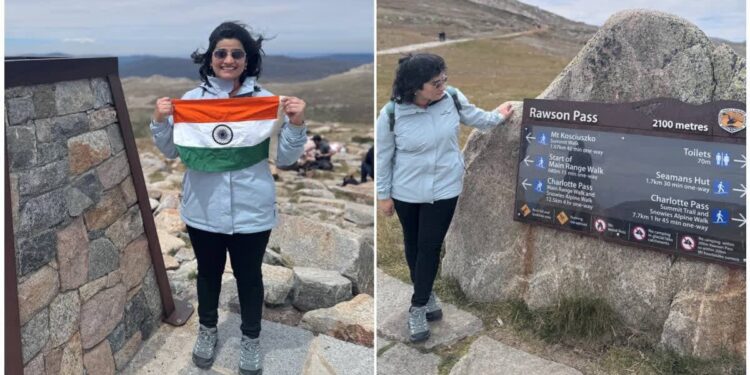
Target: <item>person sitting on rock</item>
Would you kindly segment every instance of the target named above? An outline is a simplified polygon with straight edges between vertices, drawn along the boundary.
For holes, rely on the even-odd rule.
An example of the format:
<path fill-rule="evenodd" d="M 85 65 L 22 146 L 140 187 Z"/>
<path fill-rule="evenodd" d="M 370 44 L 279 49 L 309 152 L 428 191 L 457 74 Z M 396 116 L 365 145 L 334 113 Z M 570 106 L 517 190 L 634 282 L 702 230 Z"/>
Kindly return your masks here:
<path fill-rule="evenodd" d="M 180 214 L 187 227 L 188 232 L 197 261 L 197 283 L 199 331 L 192 353 L 193 364 L 201 368 L 211 368 L 216 355 L 219 295 L 228 251 L 238 290 L 242 322 L 239 361 L 239 374 L 260 374 L 262 370 L 262 356 L 259 339 L 264 293 L 261 264 L 272 229 L 276 224 L 275 199 L 275 184 L 269 169 L 268 153 L 256 152 L 242 154 L 243 158 L 232 158 L 231 167 L 208 168 L 209 161 L 215 161 L 217 155 L 205 154 L 201 168 L 188 167 L 184 177 L 183 198 Z M 254 38 L 244 25 L 234 22 L 223 22 L 209 35 L 209 47 L 203 54 L 196 50 L 192 55 L 193 61 L 200 65 L 199 72 L 202 82 L 199 87 L 187 92 L 181 99 L 225 99 L 242 96 L 273 96 L 269 92 L 256 85 L 261 69 L 263 36 Z M 281 127 L 277 149 L 276 165 L 283 166 L 293 164 L 302 153 L 306 139 L 305 102 L 295 97 L 281 97 L 280 104 L 286 117 Z M 155 144 L 166 157 L 172 159 L 179 157 L 185 162 L 189 148 L 178 149 L 174 141 L 174 105 L 169 97 L 157 99 L 150 127 Z M 270 137 L 272 128 L 258 129 L 258 137 Z"/>
<path fill-rule="evenodd" d="M 392 88 L 391 101 L 381 110 L 376 126 L 378 156 L 376 185 L 379 210 L 387 216 L 397 213 L 403 230 L 405 255 L 414 289 L 407 323 L 411 342 L 422 341 L 430 336 L 428 320 L 441 319 L 442 312 L 432 291 L 440 260 L 440 251 L 462 188 L 464 165 L 458 140 L 460 123 L 482 129 L 488 129 L 503 123 L 513 111 L 510 103 L 504 103 L 493 111 L 485 111 L 470 103 L 463 93 L 447 85 L 446 65 L 442 57 L 432 54 L 416 54 L 400 58 Z"/>
<path fill-rule="evenodd" d="M 333 170 L 333 165 L 331 162 L 331 157 L 334 153 L 330 146 L 329 142 L 321 137 L 322 136 L 316 134 L 313 138 L 313 143 L 314 141 L 316 149 L 315 157 L 315 161 L 313 165 L 313 169 L 328 170 Z"/>
<path fill-rule="evenodd" d="M 364 158 L 361 163 L 360 169 L 361 179 L 361 183 L 367 182 L 368 176 L 374 179 L 374 147 L 370 147 Z"/>

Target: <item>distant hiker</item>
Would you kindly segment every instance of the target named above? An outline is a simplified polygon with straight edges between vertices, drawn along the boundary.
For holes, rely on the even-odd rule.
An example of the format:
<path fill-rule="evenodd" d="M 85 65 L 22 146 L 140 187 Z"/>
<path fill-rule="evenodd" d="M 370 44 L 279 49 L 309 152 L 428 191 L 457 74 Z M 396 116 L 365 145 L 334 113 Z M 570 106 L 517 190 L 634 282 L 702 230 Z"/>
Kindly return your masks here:
<path fill-rule="evenodd" d="M 439 41 L 444 42 L 446 39 L 446 33 L 442 31 L 440 33 L 439 31 L 438 38 L 439 36 Z"/>
<path fill-rule="evenodd" d="M 361 163 L 360 169 L 361 177 L 361 182 L 363 183 L 367 182 L 367 178 L 368 176 L 374 179 L 374 147 L 370 147 L 364 158 Z"/>
<path fill-rule="evenodd" d="M 407 322 L 411 341 L 424 341 L 431 335 L 427 321 L 440 319 L 443 315 L 432 290 L 440 259 L 439 255 L 445 235 L 452 219 L 458 196 L 461 192 L 464 163 L 458 140 L 460 122 L 481 129 L 490 129 L 504 122 L 513 111 L 509 102 L 492 111 L 485 111 L 476 107 L 458 90 L 447 85 L 446 65 L 442 57 L 432 54 L 417 54 L 400 58 L 392 88 L 391 101 L 381 110 L 376 126 L 378 155 L 376 184 L 379 209 L 388 217 L 397 212 L 404 234 L 405 254 L 414 288 Z"/>
<path fill-rule="evenodd" d="M 244 132 L 240 138 L 237 133 L 248 128 L 232 127 L 223 122 L 219 125 L 208 123 L 178 123 L 180 138 L 186 129 L 194 129 L 195 139 L 186 138 L 199 146 L 188 148 L 175 143 L 174 107 L 171 99 L 166 97 L 157 99 L 150 128 L 156 145 L 170 160 L 179 156 L 188 167 L 184 177 L 181 217 L 186 224 L 198 266 L 197 282 L 199 331 L 192 353 L 193 362 L 200 368 L 210 368 L 216 355 L 219 298 L 228 250 L 238 289 L 242 322 L 239 361 L 240 374 L 260 374 L 262 370 L 262 357 L 259 338 L 264 294 L 261 266 L 264 253 L 277 217 L 275 210 L 275 185 L 269 169 L 268 140 L 274 129 L 270 121 L 252 125 L 253 132 Z M 210 34 L 208 48 L 203 54 L 196 50 L 191 56 L 196 64 L 200 64 L 199 72 L 202 82 L 199 87 L 186 93 L 181 99 L 225 99 L 237 97 L 271 97 L 271 93 L 257 86 L 256 81 L 261 71 L 262 36 L 254 38 L 243 25 L 235 22 L 224 22 Z M 305 102 L 295 97 L 282 97 L 279 102 L 285 117 L 280 129 L 276 165 L 283 166 L 293 164 L 302 153 L 306 141 Z M 207 117 L 236 116 L 238 122 L 249 122 L 243 117 L 248 108 L 236 108 L 239 99 L 226 101 L 200 116 Z M 203 146 L 211 152 L 199 152 Z M 233 111 L 220 109 L 228 106 Z M 189 153 L 191 162 L 185 161 Z"/>
<path fill-rule="evenodd" d="M 331 162 L 331 157 L 335 152 L 331 148 L 328 141 L 324 139 L 319 135 L 315 135 L 313 138 L 313 142 L 315 143 L 315 161 L 313 165 L 313 169 L 329 170 L 333 170 L 333 165 Z"/>

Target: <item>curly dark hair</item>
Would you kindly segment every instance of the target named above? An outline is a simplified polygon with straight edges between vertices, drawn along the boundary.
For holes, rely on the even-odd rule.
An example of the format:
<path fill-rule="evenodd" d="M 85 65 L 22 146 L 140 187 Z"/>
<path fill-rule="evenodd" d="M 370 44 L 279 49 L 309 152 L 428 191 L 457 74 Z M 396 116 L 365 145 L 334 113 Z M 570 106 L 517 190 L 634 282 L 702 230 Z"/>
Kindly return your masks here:
<path fill-rule="evenodd" d="M 410 54 L 399 59 L 394 81 L 392 87 L 392 91 L 391 100 L 400 103 L 413 103 L 414 98 L 417 91 L 422 89 L 422 85 L 446 70 L 445 62 L 442 57 L 434 54 L 426 53 L 419 54 Z"/>
<path fill-rule="evenodd" d="M 211 68 L 212 55 L 217 43 L 223 39 L 236 39 L 240 41 L 246 53 L 247 68 L 241 73 L 239 80 L 241 85 L 248 76 L 259 77 L 261 73 L 262 55 L 266 54 L 262 49 L 263 35 L 258 35 L 256 39 L 250 34 L 245 25 L 237 21 L 228 21 L 221 24 L 213 30 L 209 37 L 209 45 L 207 50 L 203 54 L 198 50 L 194 51 L 191 55 L 193 62 L 200 65 L 199 72 L 202 81 L 209 86 L 208 76 L 215 76 Z"/>

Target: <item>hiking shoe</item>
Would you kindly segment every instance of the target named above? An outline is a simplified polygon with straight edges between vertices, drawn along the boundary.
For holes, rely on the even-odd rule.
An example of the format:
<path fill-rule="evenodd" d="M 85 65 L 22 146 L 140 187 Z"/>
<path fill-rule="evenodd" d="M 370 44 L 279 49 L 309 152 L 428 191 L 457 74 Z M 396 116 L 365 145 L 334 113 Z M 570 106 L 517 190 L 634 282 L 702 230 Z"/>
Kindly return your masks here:
<path fill-rule="evenodd" d="M 241 347 L 239 367 L 239 373 L 242 375 L 262 375 L 262 358 L 260 342 L 260 338 L 251 339 L 250 337 L 243 335 L 241 342 Z"/>
<path fill-rule="evenodd" d="M 215 355 L 215 349 L 218 339 L 218 331 L 216 327 L 209 328 L 201 324 L 199 328 L 197 339 L 194 346 L 192 354 L 192 360 L 197 367 L 206 369 L 211 367 L 214 361 Z"/>
<path fill-rule="evenodd" d="M 425 306 L 418 307 L 412 306 L 409 310 L 408 328 L 411 342 L 420 342 L 428 339 L 430 335 L 430 332 L 426 317 L 427 307 Z"/>
<path fill-rule="evenodd" d="M 443 315 L 441 307 L 438 305 L 436 297 L 435 292 L 431 293 L 428 301 L 426 305 L 427 310 L 426 313 L 426 321 L 436 321 L 441 319 Z"/>

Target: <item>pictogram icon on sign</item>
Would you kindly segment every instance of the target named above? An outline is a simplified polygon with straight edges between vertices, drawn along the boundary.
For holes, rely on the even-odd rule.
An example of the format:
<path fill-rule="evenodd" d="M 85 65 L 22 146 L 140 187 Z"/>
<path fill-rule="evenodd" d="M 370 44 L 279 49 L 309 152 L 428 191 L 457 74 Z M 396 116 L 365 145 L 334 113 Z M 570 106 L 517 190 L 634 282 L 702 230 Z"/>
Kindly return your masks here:
<path fill-rule="evenodd" d="M 594 223 L 594 227 L 596 231 L 600 233 L 604 233 L 605 232 L 607 228 L 607 224 L 606 221 L 601 218 L 597 218 Z"/>
<path fill-rule="evenodd" d="M 639 241 L 645 240 L 646 236 L 646 231 L 643 227 L 639 226 L 635 226 L 636 227 L 633 227 L 631 233 L 632 231 L 633 238 Z"/>
<path fill-rule="evenodd" d="M 695 250 L 697 244 L 695 239 L 690 236 L 686 235 L 681 238 L 680 243 L 681 248 L 686 251 L 691 251 Z"/>

